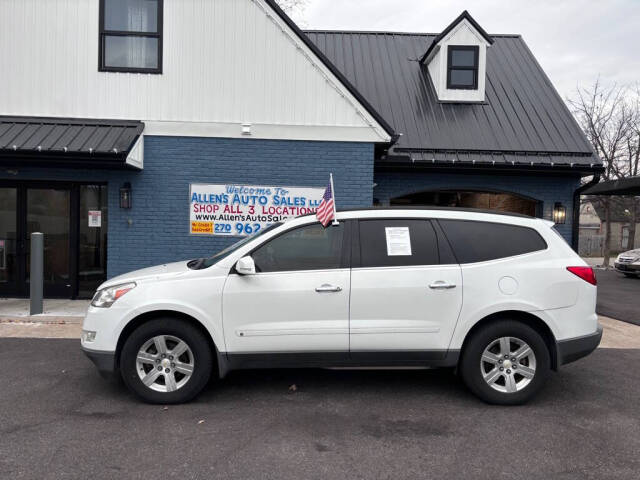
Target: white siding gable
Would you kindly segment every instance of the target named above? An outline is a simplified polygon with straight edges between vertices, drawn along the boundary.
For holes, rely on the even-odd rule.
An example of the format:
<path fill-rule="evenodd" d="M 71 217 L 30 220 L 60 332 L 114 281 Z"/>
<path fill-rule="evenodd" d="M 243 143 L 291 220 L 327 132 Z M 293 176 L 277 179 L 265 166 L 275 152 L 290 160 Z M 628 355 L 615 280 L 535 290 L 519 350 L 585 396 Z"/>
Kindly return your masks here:
<path fill-rule="evenodd" d="M 486 67 L 486 51 L 489 44 L 470 22 L 464 19 L 443 38 L 434 49 L 426 60 L 431 78 L 439 100 L 447 102 L 481 102 L 485 100 Z M 478 67 L 478 90 L 447 89 L 447 53 L 449 45 L 462 46 L 479 46 Z"/>
<path fill-rule="evenodd" d="M 98 72 L 98 0 L 3 0 L 0 4 L 0 62 L 3 71 L 0 77 L 0 115 L 10 115 L 143 120 L 146 124 L 145 134 L 322 140 L 377 142 L 389 141 L 389 136 L 359 102 L 263 0 L 164 0 L 163 74 L 151 74 Z M 242 124 L 251 124 L 250 135 L 242 134 Z"/>

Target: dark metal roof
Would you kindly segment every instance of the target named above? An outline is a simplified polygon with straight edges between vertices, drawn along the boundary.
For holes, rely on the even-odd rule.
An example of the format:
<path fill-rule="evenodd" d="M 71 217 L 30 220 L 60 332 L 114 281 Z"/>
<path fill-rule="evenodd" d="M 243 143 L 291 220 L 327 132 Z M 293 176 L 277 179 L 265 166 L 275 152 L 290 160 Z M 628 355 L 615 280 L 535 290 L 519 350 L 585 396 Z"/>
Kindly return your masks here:
<path fill-rule="evenodd" d="M 287 25 L 314 54 L 338 79 L 344 86 L 372 116 L 389 135 L 394 139 L 398 136 L 393 127 L 387 121 L 369 102 L 362 94 L 343 73 L 340 69 L 336 67 L 320 48 L 313 42 L 310 39 L 280 7 L 275 0 L 264 0 L 271 8 Z"/>
<path fill-rule="evenodd" d="M 625 195 L 640 196 L 640 176 L 633 177 L 602 182 L 587 189 L 582 193 L 585 195 Z"/>
<path fill-rule="evenodd" d="M 0 116 L 0 161 L 4 164 L 54 164 L 58 162 L 66 164 L 90 161 L 92 166 L 118 166 L 126 162 L 127 156 L 144 129 L 144 123 L 137 121 L 50 118 L 40 117 L 16 117 Z"/>
<path fill-rule="evenodd" d="M 473 18 L 466 9 L 461 14 L 439 34 L 434 37 L 430 46 L 421 58 L 422 63 L 429 55 L 435 46 L 454 28 L 463 20 L 467 20 L 483 37 L 490 45 L 494 43 L 493 39 Z"/>
<path fill-rule="evenodd" d="M 490 165 L 494 162 L 512 166 L 534 164 L 545 168 L 564 164 L 580 172 L 599 170 L 601 164 L 574 118 L 521 37 L 517 35 L 492 35 L 494 43 L 487 51 L 486 101 L 481 103 L 445 103 L 438 101 L 426 67 L 419 61 L 438 35 L 413 33 L 309 31 L 307 35 L 361 92 L 401 136 L 389 153 L 389 157 L 400 154 L 413 161 L 451 163 L 453 158 L 465 158 L 478 164 Z"/>

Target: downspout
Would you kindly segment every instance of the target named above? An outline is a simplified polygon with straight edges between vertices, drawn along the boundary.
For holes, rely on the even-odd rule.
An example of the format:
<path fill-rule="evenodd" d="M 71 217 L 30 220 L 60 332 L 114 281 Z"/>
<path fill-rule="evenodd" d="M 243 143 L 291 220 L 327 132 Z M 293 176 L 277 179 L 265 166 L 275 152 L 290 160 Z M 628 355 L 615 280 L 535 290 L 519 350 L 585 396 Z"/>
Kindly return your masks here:
<path fill-rule="evenodd" d="M 572 229 L 572 242 L 571 246 L 577 253 L 579 249 L 579 228 L 580 206 L 580 197 L 582 192 L 595 185 L 600 181 L 601 175 L 600 173 L 594 173 L 593 178 L 587 183 L 576 189 L 573 194 L 573 206 Z"/>

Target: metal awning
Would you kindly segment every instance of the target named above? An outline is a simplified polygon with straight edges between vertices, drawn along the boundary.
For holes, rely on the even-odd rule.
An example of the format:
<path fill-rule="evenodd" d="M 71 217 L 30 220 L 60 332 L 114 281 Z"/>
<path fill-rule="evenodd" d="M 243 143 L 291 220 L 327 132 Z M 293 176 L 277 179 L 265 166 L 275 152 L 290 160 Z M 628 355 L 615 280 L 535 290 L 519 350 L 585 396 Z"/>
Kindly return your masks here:
<path fill-rule="evenodd" d="M 581 192 L 584 195 L 621 195 L 640 196 L 640 176 L 633 177 L 616 180 L 612 180 L 599 183 Z"/>
<path fill-rule="evenodd" d="M 131 168 L 141 170 L 143 166 L 143 148 L 142 135 L 145 124 L 139 121 L 117 120 L 57 118 L 35 117 L 16 117 L 0 116 L 0 164 L 15 166 L 74 166 L 108 168 Z"/>

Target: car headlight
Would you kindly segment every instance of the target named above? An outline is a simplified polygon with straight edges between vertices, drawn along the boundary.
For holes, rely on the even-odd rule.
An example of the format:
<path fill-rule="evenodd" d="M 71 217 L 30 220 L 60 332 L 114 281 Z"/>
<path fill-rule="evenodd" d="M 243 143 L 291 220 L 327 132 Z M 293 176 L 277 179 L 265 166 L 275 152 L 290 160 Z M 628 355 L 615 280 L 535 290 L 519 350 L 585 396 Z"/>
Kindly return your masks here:
<path fill-rule="evenodd" d="M 100 308 L 109 308 L 117 300 L 131 290 L 136 287 L 136 283 L 132 282 L 129 283 L 112 286 L 97 291 L 91 302 L 92 306 Z"/>

